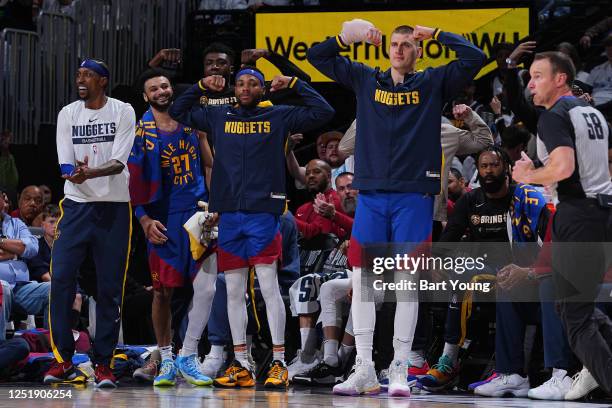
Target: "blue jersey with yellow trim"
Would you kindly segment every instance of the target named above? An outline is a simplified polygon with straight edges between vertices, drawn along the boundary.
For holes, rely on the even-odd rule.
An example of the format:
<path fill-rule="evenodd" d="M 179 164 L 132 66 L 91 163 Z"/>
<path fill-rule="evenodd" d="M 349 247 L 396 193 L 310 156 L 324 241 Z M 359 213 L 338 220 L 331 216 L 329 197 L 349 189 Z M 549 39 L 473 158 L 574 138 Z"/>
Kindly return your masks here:
<path fill-rule="evenodd" d="M 167 132 L 157 129 L 157 136 L 159 140 L 159 163 L 161 167 L 161 193 L 158 199 L 148 204 L 144 205 L 144 209 L 147 214 L 155 218 L 169 214 L 196 208 L 198 200 L 208 201 L 208 194 L 201 165 L 197 131 L 180 125 L 174 132 Z M 137 208 L 137 217 L 141 216 Z"/>
<path fill-rule="evenodd" d="M 198 200 L 207 200 L 207 194 L 205 180 L 201 167 L 198 139 L 196 131 L 180 126 L 173 132 L 165 132 L 158 129 L 157 133 L 161 140 L 160 151 L 162 174 L 162 186 L 163 196 L 162 200 L 169 212 L 183 211 L 195 207 Z"/>

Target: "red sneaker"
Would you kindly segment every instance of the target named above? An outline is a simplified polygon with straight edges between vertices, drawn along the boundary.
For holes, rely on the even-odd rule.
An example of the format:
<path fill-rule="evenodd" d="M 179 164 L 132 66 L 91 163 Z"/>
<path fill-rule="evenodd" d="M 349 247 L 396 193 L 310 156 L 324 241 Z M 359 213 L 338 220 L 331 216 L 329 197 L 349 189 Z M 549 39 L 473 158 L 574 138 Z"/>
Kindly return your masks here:
<path fill-rule="evenodd" d="M 95 370 L 95 381 L 96 387 L 101 388 L 117 388 L 117 381 L 110 368 L 108 365 L 98 364 Z"/>
<path fill-rule="evenodd" d="M 48 384 L 53 383 L 68 381 L 75 379 L 77 375 L 77 371 L 71 362 L 66 362 L 60 363 L 56 360 L 53 360 L 52 364 L 48 371 L 44 374 L 44 383 Z"/>

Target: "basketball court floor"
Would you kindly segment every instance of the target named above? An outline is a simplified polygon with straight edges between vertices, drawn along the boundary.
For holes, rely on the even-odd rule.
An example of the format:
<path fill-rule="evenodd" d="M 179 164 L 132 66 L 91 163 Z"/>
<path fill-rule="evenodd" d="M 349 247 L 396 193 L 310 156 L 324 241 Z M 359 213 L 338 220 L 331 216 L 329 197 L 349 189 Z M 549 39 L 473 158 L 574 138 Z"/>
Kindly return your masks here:
<path fill-rule="evenodd" d="M 291 387 L 287 391 L 265 390 L 261 387 L 254 389 L 225 390 L 206 387 L 193 387 L 187 384 L 181 383 L 177 387 L 165 388 L 156 388 L 144 385 L 129 385 L 110 390 L 99 390 L 90 385 L 85 388 L 65 387 L 55 388 L 25 384 L 0 384 L 0 407 L 56 408 L 63 407 L 148 408 L 185 408 L 208 407 L 215 408 L 238 407 L 242 408 L 279 407 L 287 406 L 312 408 L 316 407 L 327 408 L 337 407 L 356 408 L 442 408 L 499 407 L 508 408 L 521 407 L 556 408 L 595 408 L 612 407 L 612 400 L 605 400 L 585 402 L 571 402 L 535 401 L 527 399 L 475 397 L 469 394 L 423 395 L 413 395 L 410 399 L 390 398 L 385 394 L 369 397 L 346 397 L 333 395 L 330 389 L 321 388 Z M 49 393 L 50 390 L 66 392 Z"/>

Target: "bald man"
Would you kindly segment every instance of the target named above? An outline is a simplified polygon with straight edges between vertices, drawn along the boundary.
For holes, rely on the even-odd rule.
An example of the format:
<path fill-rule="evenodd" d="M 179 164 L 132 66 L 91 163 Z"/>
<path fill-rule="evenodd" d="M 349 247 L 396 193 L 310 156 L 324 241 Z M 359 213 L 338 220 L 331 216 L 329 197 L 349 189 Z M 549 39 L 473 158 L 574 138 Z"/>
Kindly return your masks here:
<path fill-rule="evenodd" d="M 18 209 L 14 210 L 10 215 L 15 218 L 20 218 L 27 226 L 40 227 L 42 224 L 42 219 L 41 215 L 43 207 L 43 195 L 39 187 L 34 185 L 31 185 L 24 188 L 19 196 L 18 205 Z"/>
<path fill-rule="evenodd" d="M 305 175 L 307 188 L 312 197 L 312 201 L 305 204 L 298 208 L 295 218 L 300 233 L 305 239 L 313 238 L 320 234 L 333 233 L 342 241 L 348 239 L 352 229 L 353 219 L 345 214 L 342 206 L 341 199 L 337 192 L 331 188 L 331 174 L 332 170 L 329 164 L 319 159 L 314 159 L 307 164 Z M 315 325 L 319 309 L 317 294 L 321 285 L 328 280 L 349 277 L 343 267 L 340 271 L 329 273 L 325 270 L 318 271 L 301 277 L 289 290 L 292 315 L 299 317 L 301 340 L 301 348 L 298 352 L 297 356 L 288 367 L 289 380 L 292 380 L 295 375 L 302 374 L 311 370 L 321 362 L 321 356 L 316 347 L 317 339 Z M 305 292 L 305 287 L 312 289 Z"/>
<path fill-rule="evenodd" d="M 312 201 L 299 207 L 296 214 L 296 221 L 299 231 L 304 238 L 311 238 L 323 233 L 332 233 L 336 235 L 341 239 L 345 239 L 350 235 L 353 220 L 345 214 L 342 206 L 340 197 L 336 191 L 331 188 L 331 174 L 332 170 L 329 164 L 319 159 L 313 159 L 307 164 L 305 173 L 307 190 L 312 195 Z"/>

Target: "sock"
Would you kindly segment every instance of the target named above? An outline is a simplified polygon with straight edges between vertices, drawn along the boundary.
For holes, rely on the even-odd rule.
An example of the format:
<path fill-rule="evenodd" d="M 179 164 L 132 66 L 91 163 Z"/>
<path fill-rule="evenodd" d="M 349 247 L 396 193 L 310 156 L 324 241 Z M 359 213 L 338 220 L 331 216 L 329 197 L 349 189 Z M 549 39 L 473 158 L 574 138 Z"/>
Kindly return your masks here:
<path fill-rule="evenodd" d="M 565 377 L 567 374 L 567 370 L 563 369 L 553 368 L 552 373 L 552 377 L 556 377 L 561 379 Z"/>
<path fill-rule="evenodd" d="M 409 361 L 411 366 L 421 368 L 425 363 L 424 355 L 424 351 L 422 350 L 411 350 L 409 353 Z"/>
<path fill-rule="evenodd" d="M 450 343 L 445 343 L 444 349 L 443 351 L 443 355 L 446 355 L 450 357 L 453 363 L 456 363 L 458 358 L 459 349 L 459 345 L 449 344 Z"/>
<path fill-rule="evenodd" d="M 419 303 L 410 298 L 414 295 L 411 290 L 407 293 L 401 291 L 396 293 L 398 297 L 396 305 L 396 309 L 394 319 L 393 345 L 394 349 L 394 359 L 406 363 L 409 361 L 409 354 L 411 350 L 417 321 Z M 394 277 L 396 282 L 404 277 L 405 273 L 395 272 Z M 411 279 L 409 276 L 407 279 Z"/>
<path fill-rule="evenodd" d="M 181 356 L 187 356 L 198 353 L 198 347 L 200 338 L 208 322 L 216 287 L 217 268 L 216 263 L 216 256 L 212 255 L 205 260 L 199 270 L 193 282 L 193 287 L 194 293 L 188 316 L 188 326 L 186 330 Z"/>
<path fill-rule="evenodd" d="M 234 352 L 235 360 L 236 360 L 245 368 L 249 368 L 250 364 L 248 360 L 247 353 L 246 345 L 235 345 L 234 348 Z"/>
<path fill-rule="evenodd" d="M 324 351 L 324 359 L 325 363 L 333 367 L 337 367 L 339 362 L 338 353 L 338 340 L 332 339 L 327 339 L 323 341 Z"/>
<path fill-rule="evenodd" d="M 172 346 L 170 345 L 168 346 L 158 347 L 161 355 L 161 358 L 162 362 L 169 359 L 171 360 L 173 359 L 172 354 Z"/>
<path fill-rule="evenodd" d="M 276 360 L 281 361 L 284 365 L 285 363 L 284 359 L 285 357 L 285 349 L 284 345 L 273 345 L 273 361 Z"/>
<path fill-rule="evenodd" d="M 317 340 L 316 333 L 316 329 L 307 327 L 308 328 L 300 328 L 301 342 L 302 349 L 302 353 L 308 356 L 314 355 L 316 351 L 316 344 Z"/>
<path fill-rule="evenodd" d="M 80 311 L 72 309 L 71 312 L 71 328 L 75 330 L 78 330 L 78 328 L 80 321 Z"/>
<path fill-rule="evenodd" d="M 196 356 L 198 351 L 197 349 L 199 341 L 199 338 L 191 338 L 186 332 L 185 339 L 182 349 L 181 348 L 180 355 L 182 357 L 186 357 L 196 353 Z"/>
<path fill-rule="evenodd" d="M 356 266 L 353 270 L 352 279 L 353 295 L 351 305 L 351 312 L 356 345 L 357 355 L 364 363 L 372 364 L 373 336 L 376 317 L 375 305 L 373 299 L 362 299 L 361 274 L 361 268 Z"/>
<path fill-rule="evenodd" d="M 223 359 L 224 346 L 222 345 L 216 345 L 212 344 L 209 352 L 207 356 L 214 358 Z"/>
<path fill-rule="evenodd" d="M 346 364 L 346 363 L 355 349 L 354 345 L 350 346 L 343 343 L 341 343 L 339 348 L 338 351 L 338 355 L 340 362 L 342 365 Z"/>

